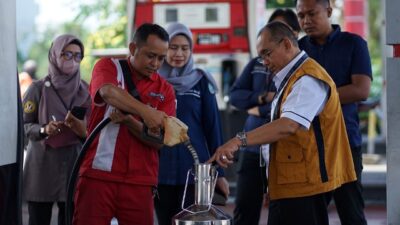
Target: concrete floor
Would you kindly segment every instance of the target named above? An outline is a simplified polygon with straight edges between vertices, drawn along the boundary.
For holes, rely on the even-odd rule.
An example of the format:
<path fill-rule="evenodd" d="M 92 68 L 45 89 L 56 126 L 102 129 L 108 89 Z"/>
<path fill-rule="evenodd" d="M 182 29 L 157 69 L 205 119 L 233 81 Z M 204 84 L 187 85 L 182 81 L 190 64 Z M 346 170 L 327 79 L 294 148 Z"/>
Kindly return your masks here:
<path fill-rule="evenodd" d="M 378 204 L 367 204 L 365 211 L 368 223 L 368 225 L 387 225 L 386 205 Z M 330 225 L 340 225 L 340 221 L 337 214 L 334 206 L 329 207 L 329 211 Z M 267 225 L 268 212 L 267 208 L 263 208 L 262 211 L 260 225 Z M 23 225 L 28 225 L 28 217 L 27 206 L 25 203 L 23 206 Z M 233 214 L 234 204 L 230 203 L 224 207 L 219 207 L 224 211 L 231 215 Z M 51 221 L 51 225 L 57 225 L 57 216 L 58 210 L 55 205 L 53 208 L 53 216 Z M 112 225 L 116 225 L 117 223 L 113 221 Z"/>

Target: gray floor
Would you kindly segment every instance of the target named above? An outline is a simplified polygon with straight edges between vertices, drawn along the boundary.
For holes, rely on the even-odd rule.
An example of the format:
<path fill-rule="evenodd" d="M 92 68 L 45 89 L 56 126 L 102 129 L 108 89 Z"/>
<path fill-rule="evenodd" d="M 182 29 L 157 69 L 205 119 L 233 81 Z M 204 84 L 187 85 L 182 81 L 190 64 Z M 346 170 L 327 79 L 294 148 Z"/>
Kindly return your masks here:
<path fill-rule="evenodd" d="M 369 225 L 383 225 L 387 224 L 386 209 L 386 205 L 378 204 L 367 204 L 365 211 L 367 219 Z M 329 209 L 329 213 L 330 225 L 340 225 L 340 222 L 334 206 L 330 206 Z M 268 210 L 264 207 L 262 211 L 260 225 L 267 225 L 267 220 Z M 28 225 L 28 217 L 27 206 L 25 203 L 23 206 L 23 225 Z M 56 205 L 53 208 L 53 216 L 51 221 L 51 225 L 57 225 L 57 216 L 58 211 Z M 234 204 L 230 203 L 226 207 L 222 207 L 223 210 L 231 215 L 233 214 Z M 117 221 L 113 221 L 110 225 L 118 225 Z M 157 225 L 157 222 L 154 224 Z"/>

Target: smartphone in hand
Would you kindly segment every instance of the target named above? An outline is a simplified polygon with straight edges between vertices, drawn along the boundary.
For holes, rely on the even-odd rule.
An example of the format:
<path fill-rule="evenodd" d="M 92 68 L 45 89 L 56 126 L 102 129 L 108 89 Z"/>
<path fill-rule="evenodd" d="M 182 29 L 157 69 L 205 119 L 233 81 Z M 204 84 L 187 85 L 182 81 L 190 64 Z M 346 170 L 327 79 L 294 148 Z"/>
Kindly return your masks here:
<path fill-rule="evenodd" d="M 79 120 L 83 120 L 85 116 L 87 108 L 85 107 L 78 106 L 74 106 L 71 111 L 72 115 L 79 119 Z"/>

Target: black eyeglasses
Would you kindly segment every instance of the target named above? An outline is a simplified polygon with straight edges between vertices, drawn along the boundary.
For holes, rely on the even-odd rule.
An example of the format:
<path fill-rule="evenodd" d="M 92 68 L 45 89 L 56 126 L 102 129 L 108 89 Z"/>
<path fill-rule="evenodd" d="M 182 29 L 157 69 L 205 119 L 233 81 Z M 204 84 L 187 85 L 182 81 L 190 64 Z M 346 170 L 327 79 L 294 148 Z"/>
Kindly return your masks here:
<path fill-rule="evenodd" d="M 65 51 L 61 53 L 61 57 L 62 56 L 64 60 L 68 61 L 72 59 L 72 58 L 77 62 L 81 62 L 83 58 L 83 56 L 81 52 L 73 52 L 69 51 Z"/>
<path fill-rule="evenodd" d="M 283 41 L 283 37 L 280 41 L 276 42 L 276 43 L 275 47 L 270 50 L 265 49 L 261 51 L 260 55 L 258 56 L 257 61 L 262 64 L 263 64 L 265 59 L 268 58 L 270 59 L 271 57 L 271 55 L 276 48 L 279 47 L 280 43 Z"/>

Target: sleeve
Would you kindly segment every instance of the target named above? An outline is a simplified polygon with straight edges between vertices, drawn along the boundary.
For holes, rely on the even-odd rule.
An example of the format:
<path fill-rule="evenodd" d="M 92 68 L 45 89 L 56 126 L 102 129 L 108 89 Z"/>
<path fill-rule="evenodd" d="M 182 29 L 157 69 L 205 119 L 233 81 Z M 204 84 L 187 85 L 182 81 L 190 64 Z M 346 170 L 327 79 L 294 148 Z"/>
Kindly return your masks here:
<path fill-rule="evenodd" d="M 272 102 L 270 102 L 263 105 L 259 106 L 260 117 L 267 119 L 267 121 L 270 121 L 271 117 L 271 108 Z M 268 89 L 267 87 L 268 92 L 275 92 L 275 94 L 277 90 L 274 83 L 273 84 L 272 80 L 271 78 L 268 84 Z"/>
<path fill-rule="evenodd" d="M 207 147 L 209 151 L 210 156 L 214 154 L 217 148 L 223 144 L 223 140 L 221 120 L 216 99 L 215 94 L 211 93 L 208 87 L 208 80 L 204 78 L 200 81 L 202 82 L 201 89 L 202 94 L 201 98 L 202 120 L 203 130 L 206 131 L 204 135 L 207 143 Z M 222 168 L 218 169 L 219 176 L 224 176 L 224 172 Z"/>
<path fill-rule="evenodd" d="M 270 117 L 271 113 L 271 103 L 269 103 L 259 106 L 258 107 L 260 115 L 260 117 L 268 119 Z"/>
<path fill-rule="evenodd" d="M 92 76 L 89 89 L 92 100 L 95 105 L 100 105 L 104 103 L 103 99 L 101 97 L 98 93 L 99 89 L 106 84 L 112 84 L 116 86 L 118 86 L 117 79 L 116 80 L 117 74 L 117 70 L 115 66 L 115 65 L 110 58 L 101 58 L 95 65 L 93 69 Z"/>
<path fill-rule="evenodd" d="M 164 112 L 169 116 L 176 116 L 176 101 L 175 92 L 173 88 L 170 84 L 166 83 L 164 84 L 166 84 L 165 88 L 166 86 L 164 93 L 165 91 L 165 99 L 158 109 L 159 110 Z"/>
<path fill-rule="evenodd" d="M 354 43 L 354 49 L 352 57 L 352 61 L 351 66 L 352 64 L 351 70 L 351 74 L 364 74 L 371 78 L 372 80 L 372 73 L 371 62 L 368 48 L 367 43 L 365 40 L 358 36 L 356 36 Z"/>
<path fill-rule="evenodd" d="M 258 91 L 255 91 L 253 85 L 253 81 L 251 72 L 256 63 L 256 59 L 253 59 L 247 64 L 242 73 L 235 82 L 231 89 L 229 97 L 230 97 L 230 103 L 234 106 L 242 110 L 246 110 L 257 105 L 258 103 L 258 96 L 262 94 L 262 90 Z"/>
<path fill-rule="evenodd" d="M 23 112 L 24 128 L 26 136 L 29 139 L 36 141 L 43 139 L 39 132 L 42 125 L 38 123 L 38 110 L 41 93 L 41 86 L 39 82 L 42 82 L 40 81 L 36 81 L 38 82 L 33 82 L 29 87 L 23 98 Z"/>
<path fill-rule="evenodd" d="M 282 112 L 281 117 L 289 118 L 295 121 L 304 127 L 304 128 L 309 129 L 311 123 L 315 116 L 317 116 L 322 110 L 327 100 L 329 90 L 329 86 L 324 82 L 313 77 L 309 76 L 303 76 L 294 84 L 292 89 L 282 106 Z"/>

